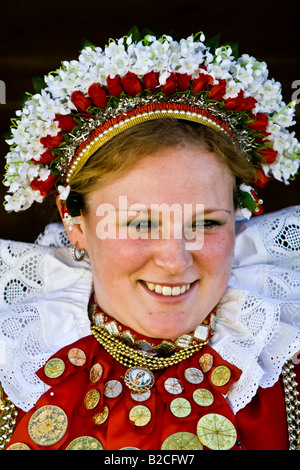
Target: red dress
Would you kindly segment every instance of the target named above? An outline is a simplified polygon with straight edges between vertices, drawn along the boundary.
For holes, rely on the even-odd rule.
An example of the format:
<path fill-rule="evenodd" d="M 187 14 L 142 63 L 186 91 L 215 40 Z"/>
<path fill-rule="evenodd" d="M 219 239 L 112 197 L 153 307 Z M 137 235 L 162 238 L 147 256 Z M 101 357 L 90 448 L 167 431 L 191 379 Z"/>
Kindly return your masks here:
<path fill-rule="evenodd" d="M 128 368 L 118 363 L 99 345 L 94 336 L 88 336 L 62 349 L 49 360 L 47 365 L 38 371 L 38 376 L 51 387 L 38 401 L 33 409 L 26 413 L 20 413 L 16 428 L 6 448 L 21 443 L 34 450 L 83 449 L 115 450 L 124 449 L 159 450 L 189 449 L 276 450 L 288 450 L 287 422 L 283 389 L 280 381 L 267 390 L 259 388 L 257 394 L 247 406 L 234 414 L 224 398 L 231 384 L 241 376 L 239 369 L 223 360 L 209 345 L 188 359 L 153 374 L 155 381 L 148 393 L 144 394 L 142 402 L 123 380 Z M 213 365 L 209 370 L 201 371 L 199 360 L 205 353 L 213 357 Z M 228 371 L 227 383 L 213 379 L 219 370 Z"/>

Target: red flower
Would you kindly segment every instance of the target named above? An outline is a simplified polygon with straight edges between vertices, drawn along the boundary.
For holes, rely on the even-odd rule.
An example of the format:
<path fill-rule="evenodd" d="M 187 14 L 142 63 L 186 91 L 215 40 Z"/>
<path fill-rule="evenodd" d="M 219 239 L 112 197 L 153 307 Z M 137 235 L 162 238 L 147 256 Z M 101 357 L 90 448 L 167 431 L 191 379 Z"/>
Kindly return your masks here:
<path fill-rule="evenodd" d="M 212 99 L 218 101 L 220 101 L 223 96 L 225 95 L 226 91 L 226 80 L 222 79 L 220 79 L 218 84 L 214 85 L 211 86 L 209 92 L 207 96 L 208 99 Z"/>
<path fill-rule="evenodd" d="M 259 150 L 258 152 L 263 158 L 265 163 L 269 164 L 273 164 L 276 159 L 278 154 L 278 152 L 271 148 L 265 148 L 267 149 Z"/>
<path fill-rule="evenodd" d="M 164 92 L 166 96 L 170 96 L 171 95 L 175 92 L 178 85 L 178 80 L 177 75 L 173 72 L 172 72 L 167 79 L 165 84 L 161 86 L 162 91 Z"/>
<path fill-rule="evenodd" d="M 259 215 L 263 213 L 263 207 L 261 202 L 260 201 L 260 200 L 252 190 L 251 192 L 251 196 L 252 194 L 253 199 L 257 204 L 256 209 L 253 211 L 252 212 L 257 215 Z"/>
<path fill-rule="evenodd" d="M 178 83 L 178 87 L 180 91 L 185 91 L 189 89 L 190 82 L 191 78 L 191 75 L 187 74 L 177 74 Z"/>
<path fill-rule="evenodd" d="M 51 150 L 48 150 L 41 155 L 39 160 L 32 159 L 31 161 L 32 161 L 36 164 L 48 164 L 52 162 L 56 157 L 57 156 L 53 154 Z"/>
<path fill-rule="evenodd" d="M 198 93 L 205 90 L 209 84 L 210 85 L 212 83 L 213 79 L 210 75 L 202 73 L 200 73 L 198 77 L 192 81 L 192 90 L 194 94 Z"/>
<path fill-rule="evenodd" d="M 63 141 L 65 140 L 63 135 L 60 131 L 56 136 L 47 135 L 46 137 L 42 137 L 40 140 L 41 144 L 46 148 L 58 148 Z"/>
<path fill-rule="evenodd" d="M 70 132 L 74 129 L 73 128 L 77 126 L 77 124 L 73 116 L 69 115 L 56 115 L 55 118 L 56 121 L 58 121 L 60 129 L 64 132 Z"/>
<path fill-rule="evenodd" d="M 120 77 L 117 75 L 112 78 L 109 75 L 107 78 L 107 83 L 109 94 L 114 97 L 119 98 L 120 95 L 123 90 L 123 88 L 120 81 Z"/>
<path fill-rule="evenodd" d="M 95 106 L 103 108 L 106 108 L 108 102 L 108 98 L 106 92 L 101 86 L 102 85 L 94 83 L 90 86 L 88 90 L 88 94 L 91 99 L 92 99 Z"/>
<path fill-rule="evenodd" d="M 146 89 L 150 89 L 152 93 L 154 93 L 159 85 L 158 81 L 159 73 L 155 72 L 150 72 L 146 74 L 143 79 L 144 81 L 144 88 Z"/>
<path fill-rule="evenodd" d="M 142 84 L 136 74 L 132 73 L 133 72 L 128 72 L 125 76 L 121 78 L 121 82 L 126 93 L 131 96 L 135 96 L 143 90 Z"/>
<path fill-rule="evenodd" d="M 244 96 L 244 92 L 241 90 L 236 98 L 229 98 L 225 103 L 224 108 L 227 109 L 235 111 L 247 111 L 254 108 L 257 101 L 252 97 L 249 97 L 245 98 Z"/>
<path fill-rule="evenodd" d="M 92 105 L 92 103 L 91 99 L 87 97 L 80 91 L 74 91 L 71 96 L 71 100 L 78 110 L 78 111 L 82 112 L 86 112 L 87 108 Z"/>
<path fill-rule="evenodd" d="M 255 171 L 256 172 L 256 176 L 253 182 L 257 187 L 262 188 L 270 181 L 270 177 L 269 179 L 262 170 L 258 168 L 256 168 Z"/>
<path fill-rule="evenodd" d="M 260 130 L 265 131 L 268 125 L 268 122 L 267 115 L 263 113 L 258 113 L 255 115 L 250 116 L 254 121 L 246 126 L 249 128 L 255 130 Z"/>
<path fill-rule="evenodd" d="M 38 178 L 35 179 L 30 183 L 31 189 L 39 191 L 43 198 L 44 197 L 45 197 L 54 186 L 58 178 L 58 176 L 53 176 L 51 173 L 50 175 L 45 181 L 41 180 Z"/>

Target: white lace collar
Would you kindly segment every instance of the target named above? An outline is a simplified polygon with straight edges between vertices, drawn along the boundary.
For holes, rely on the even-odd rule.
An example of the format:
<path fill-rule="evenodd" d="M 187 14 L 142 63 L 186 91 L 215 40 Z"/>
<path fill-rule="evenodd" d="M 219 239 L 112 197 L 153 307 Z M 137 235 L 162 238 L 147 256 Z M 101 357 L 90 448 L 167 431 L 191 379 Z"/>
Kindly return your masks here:
<path fill-rule="evenodd" d="M 222 357 L 243 370 L 239 381 L 233 385 L 226 398 L 235 413 L 250 402 L 259 387 L 271 387 L 278 379 L 284 362 L 300 351 L 300 208 L 291 208 L 281 212 L 255 219 L 244 226 L 237 238 L 231 278 L 227 290 L 219 304 L 217 327 L 211 344 Z M 65 240 L 60 227 L 51 225 L 39 240 L 37 245 L 31 245 L 0 241 L 0 257 L 2 261 L 2 275 L 0 285 L 0 295 L 3 300 L 0 318 L 0 379 L 7 394 L 15 404 L 26 411 L 32 407 L 46 388 L 34 374 L 49 357 L 63 347 L 91 333 L 86 311 L 92 288 L 92 277 L 88 262 L 76 263 L 72 261 L 69 247 L 56 247 L 58 241 Z M 30 276 L 28 270 L 31 265 Z"/>

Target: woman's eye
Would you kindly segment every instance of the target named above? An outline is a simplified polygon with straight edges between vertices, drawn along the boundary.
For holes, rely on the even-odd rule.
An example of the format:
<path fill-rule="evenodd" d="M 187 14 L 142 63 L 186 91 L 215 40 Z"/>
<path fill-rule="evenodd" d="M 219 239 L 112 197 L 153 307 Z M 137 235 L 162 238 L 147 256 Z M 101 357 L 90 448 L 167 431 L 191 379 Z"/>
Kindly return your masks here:
<path fill-rule="evenodd" d="M 153 221 L 149 220 L 140 220 L 136 219 L 138 220 L 133 220 L 128 223 L 128 227 L 129 229 L 133 229 L 138 232 L 141 231 L 149 231 L 155 229 L 157 225 Z"/>
<path fill-rule="evenodd" d="M 219 221 L 213 220 L 199 220 L 193 222 L 192 227 L 194 229 L 201 229 L 199 228 L 206 229 L 211 229 L 221 225 Z"/>

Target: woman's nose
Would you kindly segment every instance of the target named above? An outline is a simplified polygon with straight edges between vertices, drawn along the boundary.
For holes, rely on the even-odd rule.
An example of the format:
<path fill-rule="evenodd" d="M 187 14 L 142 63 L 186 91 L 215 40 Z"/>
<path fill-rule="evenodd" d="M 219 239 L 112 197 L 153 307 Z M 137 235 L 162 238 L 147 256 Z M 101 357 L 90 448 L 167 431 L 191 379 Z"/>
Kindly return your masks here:
<path fill-rule="evenodd" d="M 173 275 L 180 274 L 193 264 L 193 256 L 191 251 L 187 250 L 186 243 L 186 239 L 177 239 L 171 238 L 169 239 L 163 239 L 157 240 L 156 250 L 154 256 L 154 261 L 157 266 L 163 269 L 169 273 Z"/>

